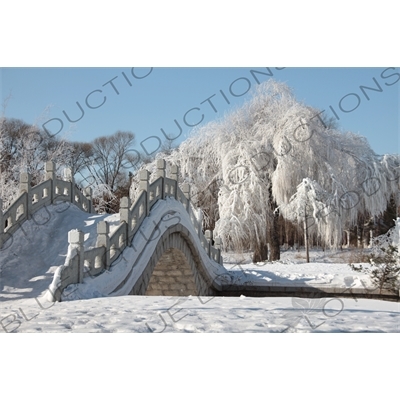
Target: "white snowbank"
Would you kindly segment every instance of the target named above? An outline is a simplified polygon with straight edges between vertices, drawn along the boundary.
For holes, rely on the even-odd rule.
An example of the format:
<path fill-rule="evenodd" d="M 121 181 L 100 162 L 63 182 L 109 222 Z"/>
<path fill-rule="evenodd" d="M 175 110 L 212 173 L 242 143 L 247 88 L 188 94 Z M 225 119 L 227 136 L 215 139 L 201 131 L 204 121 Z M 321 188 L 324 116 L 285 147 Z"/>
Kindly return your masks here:
<path fill-rule="evenodd" d="M 360 299 L 300 299 L 296 298 L 202 297 L 193 297 L 124 296 L 120 297 L 81 300 L 49 304 L 35 301 L 34 299 L 3 303 L 0 315 L 1 321 L 0 332 L 147 332 L 161 333 L 176 332 L 357 332 L 400 332 L 400 316 L 398 303 L 384 301 Z"/>
<path fill-rule="evenodd" d="M 100 221 L 105 220 L 110 223 L 111 232 L 119 225 L 119 214 L 110 215 L 106 214 L 99 215 L 86 213 L 70 203 L 61 203 L 43 208 L 34 214 L 32 219 L 23 223 L 21 227 L 4 245 L 0 252 L 1 279 L 0 284 L 0 302 L 4 300 L 39 296 L 46 291 L 52 280 L 54 272 L 57 267 L 64 264 L 68 249 L 68 230 L 79 229 L 84 232 L 85 248 L 93 247 L 95 245 L 97 224 Z"/>

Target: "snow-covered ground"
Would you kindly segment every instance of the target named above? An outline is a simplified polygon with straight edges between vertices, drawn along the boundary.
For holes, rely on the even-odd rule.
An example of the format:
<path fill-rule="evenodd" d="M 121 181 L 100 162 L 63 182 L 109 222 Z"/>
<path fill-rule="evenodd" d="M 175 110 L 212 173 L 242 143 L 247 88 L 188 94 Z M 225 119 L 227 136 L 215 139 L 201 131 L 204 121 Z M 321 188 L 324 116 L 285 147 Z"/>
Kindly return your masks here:
<path fill-rule="evenodd" d="M 353 271 L 349 266 L 349 262 L 355 259 L 357 251 L 352 250 L 332 251 L 310 250 L 310 263 L 306 263 L 305 254 L 304 249 L 298 251 L 294 250 L 282 251 L 280 261 L 276 262 L 264 262 L 253 264 L 251 261 L 251 254 L 226 254 L 224 257 L 224 265 L 230 271 L 242 276 L 244 280 L 250 281 L 267 282 L 271 284 L 281 285 L 310 286 L 333 286 L 341 288 L 345 290 L 351 288 L 369 288 L 373 286 L 369 277 L 367 274 Z M 368 265 L 364 263 L 354 262 L 355 265 Z M 366 249 L 363 254 L 367 254 L 370 250 Z"/>
<path fill-rule="evenodd" d="M 82 229 L 85 234 L 85 246 L 94 246 L 96 222 L 106 218 L 115 229 L 119 216 L 95 215 L 87 214 L 70 205 L 60 204 L 40 210 L 32 220 L 26 222 L 0 252 L 1 279 L 0 288 L 0 332 L 400 332 L 400 303 L 386 301 L 346 298 L 305 299 L 301 298 L 199 297 L 195 296 L 183 297 L 127 296 L 68 301 L 59 303 L 46 302 L 42 297 L 51 281 L 56 267 L 63 264 L 67 250 L 67 232 L 71 229 Z M 370 286 L 369 276 L 352 271 L 347 263 L 356 256 L 349 250 L 332 252 L 311 251 L 311 263 L 305 263 L 304 252 L 293 251 L 282 252 L 281 262 L 251 264 L 249 254 L 224 254 L 225 268 L 246 280 L 258 280 L 279 284 L 339 286 L 343 289 Z"/>
<path fill-rule="evenodd" d="M 176 332 L 352 332 L 400 332 L 400 321 L 399 304 L 394 302 L 350 298 L 344 299 L 337 298 L 313 299 L 292 298 L 202 297 L 120 296 L 122 297 L 88 299 L 57 303 L 47 303 L 38 299 L 20 300 L 1 303 L 2 330 L 9 332 L 143 332 L 149 333 Z"/>

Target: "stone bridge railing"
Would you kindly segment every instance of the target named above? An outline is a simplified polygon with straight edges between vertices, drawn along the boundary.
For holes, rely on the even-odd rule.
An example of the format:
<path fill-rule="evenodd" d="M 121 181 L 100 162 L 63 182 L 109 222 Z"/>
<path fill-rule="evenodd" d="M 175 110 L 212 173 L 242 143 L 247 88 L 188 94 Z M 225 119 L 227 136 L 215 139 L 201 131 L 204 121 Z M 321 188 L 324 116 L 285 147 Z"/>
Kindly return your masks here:
<path fill-rule="evenodd" d="M 22 223 L 31 218 L 32 215 L 41 208 L 59 201 L 67 201 L 77 206 L 84 211 L 89 213 L 93 212 L 92 199 L 92 192 L 90 188 L 85 189 L 85 194 L 76 186 L 71 173 L 68 181 L 57 179 L 55 173 L 55 163 L 51 161 L 46 163 L 45 169 L 46 173 L 46 180 L 35 186 L 31 187 L 31 177 L 29 173 L 24 172 L 20 174 L 20 195 L 3 213 L 2 208 L 2 201 L 0 198 L 0 250 L 3 245 L 15 232 L 20 227 Z"/>
<path fill-rule="evenodd" d="M 171 178 L 165 177 L 165 170 L 166 164 L 165 160 L 157 160 L 157 176 L 155 182 L 149 183 L 150 174 L 146 169 L 139 172 L 140 179 L 139 188 L 140 194 L 133 205 L 128 197 L 122 198 L 120 202 L 120 223 L 117 229 L 111 234 L 108 222 L 104 221 L 99 222 L 97 226 L 97 239 L 95 248 L 85 250 L 83 244 L 84 239 L 82 231 L 73 230 L 68 233 L 69 249 L 65 264 L 56 271 L 53 281 L 49 288 L 54 301 L 60 301 L 63 290 L 70 284 L 82 283 L 84 278 L 89 276 L 94 277 L 109 269 L 111 265 L 131 242 L 133 238 L 138 231 L 143 221 L 149 214 L 151 209 L 157 201 L 169 197 L 173 197 L 182 203 L 189 215 L 192 223 L 200 240 L 202 246 L 210 258 L 216 262 L 222 265 L 221 246 L 221 238 L 215 238 L 215 248 L 212 244 L 212 231 L 206 231 L 204 236 L 202 229 L 202 215 L 195 210 L 190 201 L 190 185 L 184 183 L 182 190 L 178 185 L 178 169 L 176 165 L 171 166 Z"/>

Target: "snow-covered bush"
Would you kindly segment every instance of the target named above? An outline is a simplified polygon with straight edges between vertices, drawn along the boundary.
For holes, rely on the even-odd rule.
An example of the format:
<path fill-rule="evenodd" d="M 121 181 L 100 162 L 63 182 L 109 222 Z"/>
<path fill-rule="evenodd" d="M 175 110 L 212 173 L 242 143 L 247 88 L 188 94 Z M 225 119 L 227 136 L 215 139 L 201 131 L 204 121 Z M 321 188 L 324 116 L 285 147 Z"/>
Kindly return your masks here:
<path fill-rule="evenodd" d="M 381 255 L 371 255 L 369 262 L 370 266 L 361 266 L 363 265 L 356 266 L 353 264 L 349 264 L 354 271 L 368 273 L 372 281 L 382 293 L 383 288 L 389 290 L 397 294 L 400 288 L 400 259 L 397 247 L 390 245 L 386 248 L 381 248 Z"/>

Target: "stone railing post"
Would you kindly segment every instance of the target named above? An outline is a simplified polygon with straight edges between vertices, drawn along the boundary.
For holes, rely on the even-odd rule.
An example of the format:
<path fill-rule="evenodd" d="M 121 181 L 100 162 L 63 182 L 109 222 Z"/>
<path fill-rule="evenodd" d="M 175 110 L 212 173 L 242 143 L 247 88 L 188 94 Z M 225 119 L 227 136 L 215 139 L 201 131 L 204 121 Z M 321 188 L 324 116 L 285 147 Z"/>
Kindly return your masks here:
<path fill-rule="evenodd" d="M 78 265 L 77 278 L 78 282 L 75 283 L 82 283 L 83 281 L 84 265 L 84 244 L 83 246 L 84 239 L 84 235 L 82 231 L 78 230 L 72 230 L 68 232 L 68 236 L 69 248 L 72 249 L 76 249 L 78 256 Z"/>
<path fill-rule="evenodd" d="M 31 185 L 31 176 L 30 174 L 26 172 L 22 172 L 20 175 L 20 194 L 25 193 L 23 192 L 29 193 Z"/>
<path fill-rule="evenodd" d="M 179 167 L 178 166 L 174 164 L 175 165 L 171 165 L 171 171 L 170 169 L 171 179 L 172 179 L 176 181 L 178 181 L 179 169 Z"/>
<path fill-rule="evenodd" d="M 166 177 L 165 173 L 166 165 L 166 161 L 163 159 L 158 159 L 157 162 L 157 178 L 160 177 L 164 178 Z"/>
<path fill-rule="evenodd" d="M 218 263 L 221 264 L 222 264 L 221 259 L 222 244 L 222 240 L 219 236 L 215 238 L 214 245 L 215 247 L 218 251 Z"/>
<path fill-rule="evenodd" d="M 164 186 L 164 179 L 166 176 L 166 162 L 164 159 L 160 159 L 158 160 L 157 161 L 157 178 L 161 177 L 162 178 L 161 189 L 161 199 L 165 199 Z"/>
<path fill-rule="evenodd" d="M 28 194 L 26 195 L 25 212 L 27 219 L 31 219 L 31 211 L 32 201 L 30 192 L 31 184 L 31 175 L 27 172 L 22 172 L 20 175 L 20 194 L 24 193 Z"/>
<path fill-rule="evenodd" d="M 146 193 L 145 210 L 146 216 L 148 215 L 149 207 L 149 200 L 150 202 L 149 195 L 149 178 L 150 174 L 148 170 L 143 170 L 139 172 L 139 180 L 140 178 L 139 187 L 139 191 L 145 191 Z"/>
<path fill-rule="evenodd" d="M 55 178 L 55 163 L 52 161 L 48 161 L 45 166 L 46 176 L 46 180 L 50 179 L 54 180 Z"/>
<path fill-rule="evenodd" d="M 173 179 L 176 183 L 175 182 L 174 195 L 175 199 L 177 199 L 177 192 L 178 182 L 179 168 L 178 166 L 174 164 L 175 165 L 171 165 L 171 179 Z"/>
<path fill-rule="evenodd" d="M 84 192 L 85 196 L 88 201 L 88 208 L 87 212 L 90 213 L 92 213 L 93 191 L 91 187 L 86 187 L 84 190 Z"/>
<path fill-rule="evenodd" d="M 51 180 L 51 188 L 50 193 L 51 199 L 51 203 L 53 203 L 56 197 L 55 190 L 55 177 L 56 179 L 55 170 L 56 170 L 55 163 L 52 161 L 47 161 L 45 167 L 46 174 L 45 176 L 46 180 Z"/>
<path fill-rule="evenodd" d="M 203 217 L 203 213 L 201 209 L 202 208 L 198 208 L 198 213 L 197 211 L 198 217 L 198 223 L 197 230 L 198 236 L 200 239 L 200 234 L 202 231 Z"/>
<path fill-rule="evenodd" d="M 109 230 L 109 226 L 108 222 L 104 221 L 100 221 L 97 225 L 97 238 L 96 247 L 99 247 L 104 246 L 105 248 L 105 269 L 108 269 L 110 266 L 110 243 Z"/>
<path fill-rule="evenodd" d="M 64 179 L 69 182 L 70 182 L 71 186 L 70 195 L 70 200 L 71 204 L 74 204 L 75 200 L 75 183 L 73 173 L 71 168 L 66 168 L 64 174 Z"/>
<path fill-rule="evenodd" d="M 126 232 L 126 241 L 125 245 L 128 246 L 131 233 L 132 220 L 131 217 L 130 211 L 131 203 L 131 199 L 127 197 L 123 197 L 120 201 L 120 211 L 119 209 L 120 217 L 120 223 L 125 221 L 127 227 Z"/>
<path fill-rule="evenodd" d="M 184 183 L 182 187 L 182 191 L 185 196 L 186 197 L 188 201 L 186 206 L 186 210 L 189 212 L 191 196 L 190 185 L 188 183 Z"/>
<path fill-rule="evenodd" d="M 149 171 L 145 170 L 143 170 L 139 172 L 139 180 L 140 178 L 139 187 L 139 191 L 145 190 L 144 191 L 148 192 L 149 182 L 149 178 L 150 174 Z"/>
<path fill-rule="evenodd" d="M 4 221 L 2 208 L 3 206 L 3 201 L 0 197 L 0 249 L 2 248 L 3 244 L 4 226 Z"/>
<path fill-rule="evenodd" d="M 212 236 L 212 231 L 208 230 L 205 231 L 205 236 L 208 242 L 208 253 L 207 251 L 209 258 L 211 254 L 211 252 L 210 248 L 211 250 Z"/>

